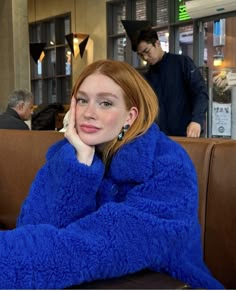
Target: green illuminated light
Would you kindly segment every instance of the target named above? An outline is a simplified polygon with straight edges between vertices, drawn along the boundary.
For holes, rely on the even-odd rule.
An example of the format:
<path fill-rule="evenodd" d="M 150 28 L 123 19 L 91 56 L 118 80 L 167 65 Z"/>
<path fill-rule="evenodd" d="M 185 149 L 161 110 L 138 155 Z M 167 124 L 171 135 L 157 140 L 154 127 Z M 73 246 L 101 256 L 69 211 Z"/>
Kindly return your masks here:
<path fill-rule="evenodd" d="M 184 5 L 179 5 L 179 10 L 178 17 L 179 21 L 181 21 L 185 20 L 190 19 L 190 17 L 187 12 L 186 10 L 186 6 Z"/>

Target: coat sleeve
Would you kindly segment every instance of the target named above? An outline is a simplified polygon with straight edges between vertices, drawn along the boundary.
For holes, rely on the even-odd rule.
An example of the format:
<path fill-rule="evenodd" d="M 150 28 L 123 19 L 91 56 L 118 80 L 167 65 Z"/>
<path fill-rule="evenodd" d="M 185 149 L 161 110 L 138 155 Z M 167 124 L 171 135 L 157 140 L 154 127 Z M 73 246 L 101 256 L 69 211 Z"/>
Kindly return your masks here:
<path fill-rule="evenodd" d="M 38 172 L 35 179 L 32 184 L 28 196 L 24 202 L 17 222 L 17 226 L 29 224 L 37 224 L 42 223 L 55 225 L 57 227 L 63 227 L 81 217 L 95 210 L 96 208 L 96 194 L 104 173 L 104 167 L 101 161 L 95 156 L 93 163 L 90 167 L 77 161 L 75 150 L 69 143 L 64 140 L 56 144 L 50 148 L 47 154 L 47 162 Z M 91 183 L 88 181 L 94 181 Z"/>
<path fill-rule="evenodd" d="M 151 268 L 157 270 L 164 270 L 183 279 L 190 279 L 184 276 L 180 276 L 177 262 L 182 265 L 181 258 L 186 256 L 188 248 L 198 257 L 200 253 L 190 249 L 194 239 L 200 235 L 196 229 L 196 208 L 197 194 L 194 171 L 190 165 L 185 165 L 180 158 L 174 161 L 167 158 L 158 162 L 159 168 L 157 175 L 151 178 L 144 183 L 134 187 L 128 192 L 125 201 L 119 203 L 109 202 L 103 205 L 96 211 L 90 213 L 65 227 L 59 229 L 54 226 L 44 224 L 23 226 L 11 231 L 0 233 L 0 263 L 1 273 L 0 288 L 27 289 L 59 289 L 89 281 L 120 276 L 146 268 Z M 195 287 L 217 287 L 217 283 L 213 284 L 207 276 L 197 273 L 196 278 L 202 282 L 190 282 Z M 172 265 L 176 267 L 173 272 Z"/>
<path fill-rule="evenodd" d="M 209 96 L 207 91 L 207 87 L 201 72 L 200 71 L 193 62 L 192 59 L 186 56 L 185 58 L 185 62 L 184 71 L 183 73 L 185 77 L 186 83 L 187 84 L 191 99 L 193 108 L 192 113 L 192 121 L 199 123 L 203 129 L 203 120 L 204 122 L 206 116 L 205 115 L 208 109 L 209 103 Z"/>

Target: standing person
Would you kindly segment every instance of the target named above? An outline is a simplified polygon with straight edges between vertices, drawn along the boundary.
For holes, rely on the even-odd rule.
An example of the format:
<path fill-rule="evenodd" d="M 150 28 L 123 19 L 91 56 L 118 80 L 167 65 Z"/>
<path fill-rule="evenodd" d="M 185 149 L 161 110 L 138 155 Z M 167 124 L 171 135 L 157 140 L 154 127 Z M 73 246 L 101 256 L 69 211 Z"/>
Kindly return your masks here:
<path fill-rule="evenodd" d="M 91 64 L 83 70 L 75 85 L 70 107 L 69 124 L 65 133 L 65 138 L 54 145 L 48 150 L 46 163 L 37 174 L 21 210 L 16 229 L 0 233 L 0 265 L 1 273 L 0 288 L 27 289 L 59 289 L 89 281 L 123 276 L 146 268 L 167 273 L 189 284 L 194 288 L 216 289 L 224 287 L 213 278 L 203 261 L 201 247 L 200 228 L 198 218 L 198 193 L 196 173 L 193 164 L 184 149 L 161 132 L 154 122 L 158 111 L 157 97 L 147 82 L 128 63 L 109 60 L 102 60 Z"/>
<path fill-rule="evenodd" d="M 29 120 L 31 116 L 33 109 L 33 96 L 31 92 L 27 90 L 21 89 L 17 89 L 19 90 L 15 90 L 9 95 L 7 108 L 5 112 L 0 115 L 0 129 L 12 129 L 25 130 L 29 130 L 29 128 L 25 121 Z"/>
<path fill-rule="evenodd" d="M 180 55 L 164 52 L 159 41 L 157 33 L 154 29 L 148 28 L 137 32 L 135 37 L 132 41 L 132 49 L 144 60 L 149 64 L 149 69 L 145 76 L 148 81 L 158 96 L 160 111 L 158 122 L 160 129 L 168 135 L 177 136 L 200 137 L 204 130 L 204 122 L 206 117 L 206 113 L 208 109 L 208 99 L 209 99 L 205 82 L 199 70 L 188 56 Z"/>

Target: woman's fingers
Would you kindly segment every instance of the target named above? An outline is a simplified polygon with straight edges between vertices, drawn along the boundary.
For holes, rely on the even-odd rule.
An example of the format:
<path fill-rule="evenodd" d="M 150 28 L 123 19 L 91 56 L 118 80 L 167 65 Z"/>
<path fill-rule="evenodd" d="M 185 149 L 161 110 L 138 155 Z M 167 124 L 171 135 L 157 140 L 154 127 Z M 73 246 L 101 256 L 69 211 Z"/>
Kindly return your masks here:
<path fill-rule="evenodd" d="M 75 126 L 75 121 L 76 105 L 76 100 L 74 96 L 72 96 L 70 108 L 69 120 L 69 124 L 73 129 Z"/>

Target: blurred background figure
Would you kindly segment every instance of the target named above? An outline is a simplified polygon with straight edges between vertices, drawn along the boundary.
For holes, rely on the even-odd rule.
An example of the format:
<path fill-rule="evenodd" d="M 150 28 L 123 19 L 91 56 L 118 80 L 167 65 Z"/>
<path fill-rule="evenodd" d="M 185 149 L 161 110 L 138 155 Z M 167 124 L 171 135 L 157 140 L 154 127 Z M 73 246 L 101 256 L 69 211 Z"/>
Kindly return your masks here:
<path fill-rule="evenodd" d="M 28 125 L 24 122 L 31 119 L 31 115 L 33 111 L 33 96 L 31 92 L 25 89 L 18 89 L 16 90 L 15 90 L 9 95 L 7 108 L 5 112 L 0 115 L 0 129 L 9 129 L 28 130 L 30 129 Z"/>
<path fill-rule="evenodd" d="M 48 105 L 41 104 L 37 106 L 35 110 L 32 115 L 32 130 L 57 130 L 56 127 L 56 118 L 58 113 L 62 113 L 64 112 L 64 108 L 62 104 L 55 102 L 57 103 L 52 103 Z"/>

